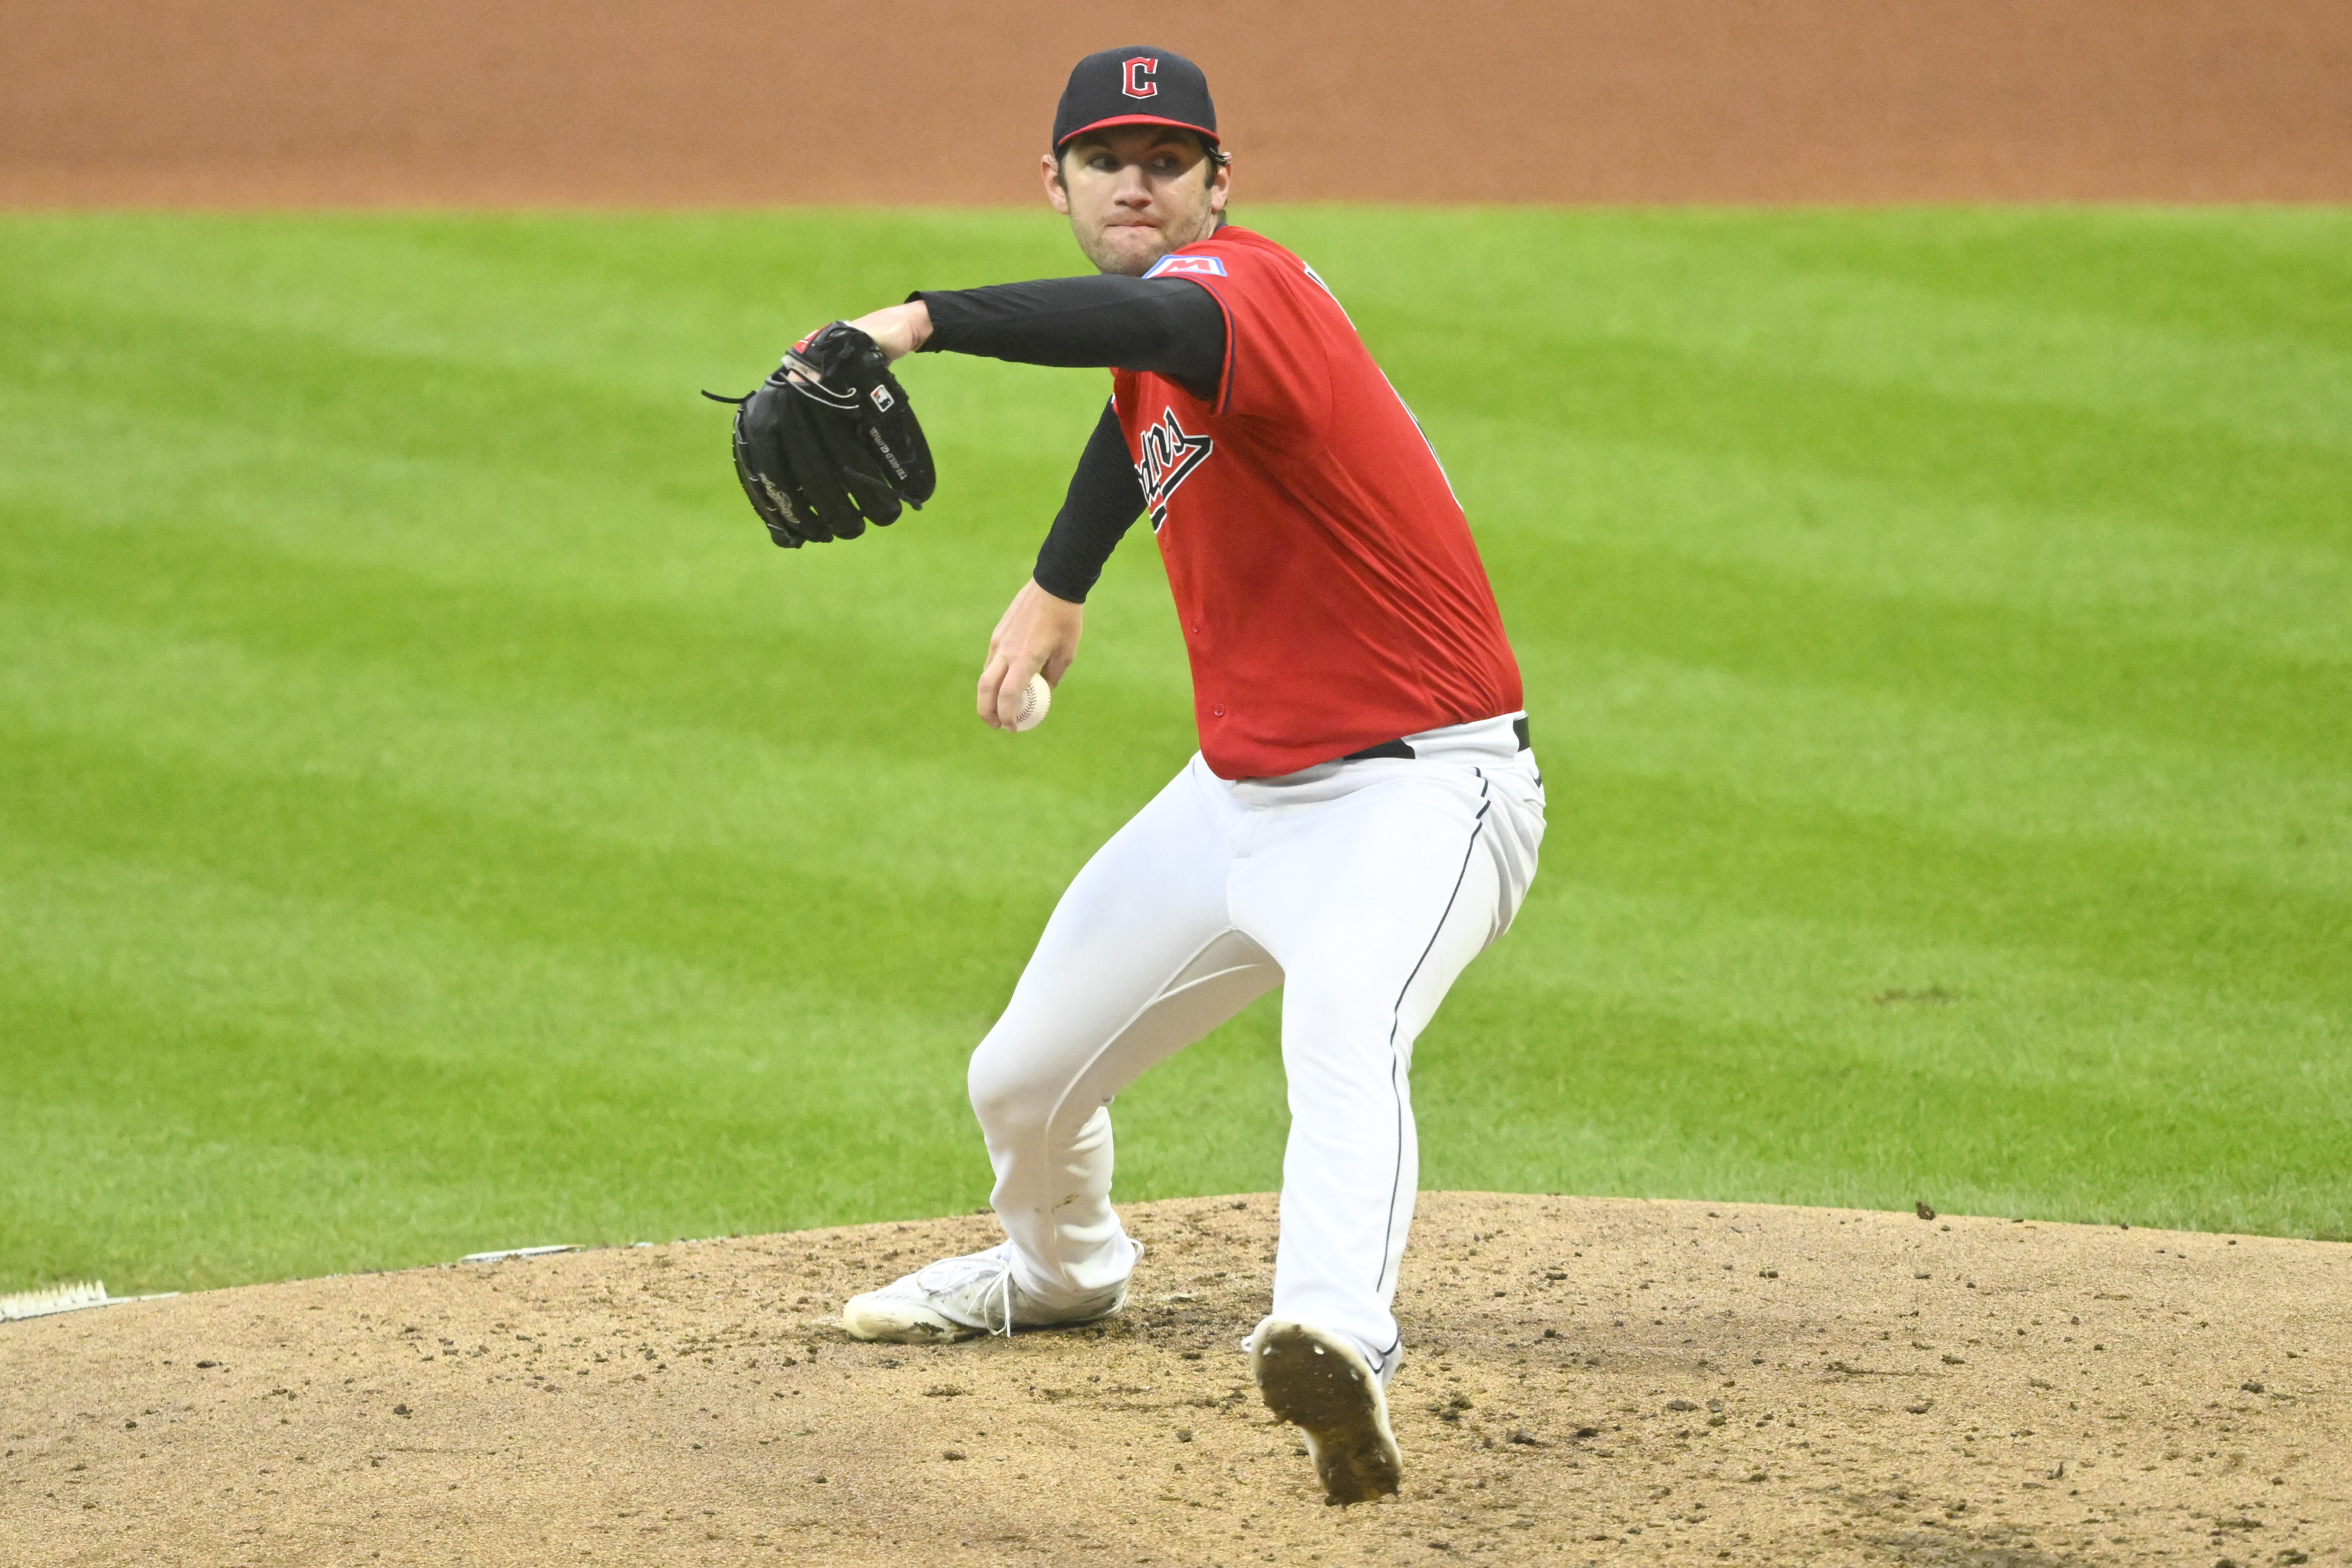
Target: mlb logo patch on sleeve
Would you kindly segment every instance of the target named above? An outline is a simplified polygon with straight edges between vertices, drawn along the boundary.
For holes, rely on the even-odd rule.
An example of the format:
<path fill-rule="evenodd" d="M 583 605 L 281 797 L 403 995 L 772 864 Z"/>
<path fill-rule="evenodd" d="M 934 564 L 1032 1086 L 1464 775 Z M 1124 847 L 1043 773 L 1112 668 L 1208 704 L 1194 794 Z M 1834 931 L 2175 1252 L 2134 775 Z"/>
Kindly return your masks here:
<path fill-rule="evenodd" d="M 1227 276 L 1226 268 L 1221 258 L 1213 256 L 1173 254 L 1164 257 L 1143 275 L 1147 279 L 1166 275 Z"/>

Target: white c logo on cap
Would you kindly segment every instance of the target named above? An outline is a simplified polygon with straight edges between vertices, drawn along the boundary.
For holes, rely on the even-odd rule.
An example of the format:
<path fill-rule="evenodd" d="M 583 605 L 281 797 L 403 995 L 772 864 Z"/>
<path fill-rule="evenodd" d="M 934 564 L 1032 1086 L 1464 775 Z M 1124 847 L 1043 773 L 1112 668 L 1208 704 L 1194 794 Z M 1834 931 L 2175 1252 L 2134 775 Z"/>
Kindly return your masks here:
<path fill-rule="evenodd" d="M 1123 93 L 1132 98 L 1145 99 L 1157 95 L 1156 75 L 1157 58 L 1150 57 L 1136 57 L 1124 62 Z"/>

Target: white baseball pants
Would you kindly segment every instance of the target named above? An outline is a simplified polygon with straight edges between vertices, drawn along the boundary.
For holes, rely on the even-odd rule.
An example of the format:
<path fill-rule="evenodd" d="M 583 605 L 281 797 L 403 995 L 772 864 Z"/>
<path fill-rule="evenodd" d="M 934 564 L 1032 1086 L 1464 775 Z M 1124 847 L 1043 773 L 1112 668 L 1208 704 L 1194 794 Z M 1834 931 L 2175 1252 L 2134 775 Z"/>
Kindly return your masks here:
<path fill-rule="evenodd" d="M 1273 1314 L 1349 1336 L 1385 1376 L 1396 1363 L 1400 1337 L 1391 1308 L 1417 1189 L 1417 1152 L 1407 1078 L 1414 1042 L 1461 970 L 1510 922 L 1532 878 L 1544 826 L 1544 797 L 1532 753 L 1519 749 L 1509 716 L 1409 737 L 1416 757 L 1328 763 L 1281 778 L 1232 783 L 1215 777 L 1199 756 L 1092 858 L 1059 901 L 1004 1013 L 973 1055 L 969 1087 L 997 1177 L 992 1201 L 1012 1244 L 1017 1284 L 1046 1307 L 1077 1301 L 1126 1278 L 1135 1252 L 1112 1207 L 1111 1098 L 1156 1062 L 1196 1040 L 1276 984 L 1285 985 L 1281 1039 L 1291 1123 L 1285 1160 Z"/>

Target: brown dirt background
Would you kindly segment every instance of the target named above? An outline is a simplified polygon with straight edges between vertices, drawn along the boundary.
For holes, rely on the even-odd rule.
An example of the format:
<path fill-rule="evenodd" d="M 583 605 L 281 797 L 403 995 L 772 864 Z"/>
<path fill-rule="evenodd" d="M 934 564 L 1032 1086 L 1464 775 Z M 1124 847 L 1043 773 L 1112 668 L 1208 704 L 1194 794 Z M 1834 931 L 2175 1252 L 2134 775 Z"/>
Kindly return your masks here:
<path fill-rule="evenodd" d="M 985 0 L 0 0 L 0 205 L 703 205 L 812 202 L 1015 203 L 1035 200 L 1034 168 L 1066 68 L 1087 50 L 1141 40 L 1189 53 L 1207 67 L 1249 198 L 1479 201 L 2352 200 L 2352 4 L 2333 0 L 1464 0 L 1444 4 L 1201 1 L 1175 10 Z"/>
<path fill-rule="evenodd" d="M 837 1328 L 845 1295 L 997 1234 L 985 1216 L 748 1237 L 235 1289 L 0 1326 L 0 1561 L 21 1564 L 1088 1563 L 1420 1563 L 2056 1565 L 2341 1563 L 2352 1552 L 2350 1246 L 2302 1241 L 1838 1210 L 1475 1194 L 1426 1194 L 1399 1299 L 1411 1352 L 1391 1393 L 1408 1473 L 1402 1497 L 1346 1510 L 1323 1507 L 1303 1453 L 1255 1399 L 1237 1342 L 1266 1309 L 1275 1212 L 1270 1196 L 1161 1201 L 1128 1211 L 1149 1247 L 1126 1312 L 1101 1327 L 922 1348 L 853 1343 Z"/>

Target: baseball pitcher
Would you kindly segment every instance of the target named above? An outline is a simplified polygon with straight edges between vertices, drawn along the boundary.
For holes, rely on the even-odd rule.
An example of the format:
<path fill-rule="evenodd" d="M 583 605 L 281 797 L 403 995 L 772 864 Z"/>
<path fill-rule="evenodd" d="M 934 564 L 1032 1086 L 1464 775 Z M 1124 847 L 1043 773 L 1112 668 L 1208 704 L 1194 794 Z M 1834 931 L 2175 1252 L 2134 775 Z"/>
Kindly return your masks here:
<path fill-rule="evenodd" d="M 1413 1046 L 1458 973 L 1510 923 L 1535 871 L 1546 809 L 1514 657 L 1463 512 L 1430 445 L 1321 279 L 1280 245 L 1223 221 L 1233 175 L 1202 71 L 1168 50 L 1139 46 L 1089 55 L 1071 73 L 1041 166 L 1045 192 L 1098 275 L 919 295 L 806 339 L 737 417 L 737 461 L 746 491 L 780 545 L 849 537 L 931 494 L 931 458 L 889 364 L 908 353 L 948 352 L 1111 371 L 1111 393 L 1034 566 L 992 636 L 976 697 L 982 720 L 1013 729 L 1033 676 L 1058 684 L 1078 652 L 1086 596 L 1130 525 L 1147 517 L 1171 584 L 1192 675 L 1200 751 L 1087 865 L 1057 904 L 1004 1012 L 971 1058 L 969 1089 L 996 1177 L 992 1198 L 1006 1240 L 983 1253 L 941 1260 L 845 1303 L 844 1325 L 859 1339 L 919 1342 L 1089 1321 L 1119 1310 L 1140 1251 L 1112 1206 L 1112 1098 L 1139 1075 L 1279 984 L 1289 1112 L 1271 1313 L 1243 1344 L 1268 1406 L 1302 1427 L 1328 1500 L 1344 1504 L 1397 1490 L 1402 1470 L 1383 1394 L 1402 1354 L 1392 1302 L 1418 1183 L 1409 1078 Z"/>

